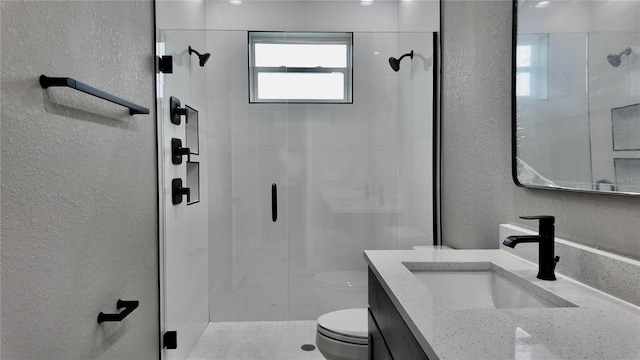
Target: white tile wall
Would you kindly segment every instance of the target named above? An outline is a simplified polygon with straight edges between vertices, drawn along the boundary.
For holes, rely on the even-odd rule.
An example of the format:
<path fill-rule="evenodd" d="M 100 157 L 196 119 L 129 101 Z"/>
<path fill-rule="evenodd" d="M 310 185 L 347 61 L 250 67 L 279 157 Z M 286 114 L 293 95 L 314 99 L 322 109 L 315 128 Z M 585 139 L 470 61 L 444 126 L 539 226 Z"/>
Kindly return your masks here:
<path fill-rule="evenodd" d="M 156 3 L 156 27 L 161 30 L 176 29 L 184 30 L 189 29 L 197 30 L 205 27 L 205 19 L 204 2 L 197 1 L 163 0 Z"/>
<path fill-rule="evenodd" d="M 401 229 L 398 238 L 398 248 L 403 249 L 419 244 L 430 245 L 433 241 L 433 213 L 432 198 L 433 176 L 432 172 L 433 162 L 433 120 L 432 113 L 433 65 L 433 38 L 431 33 L 400 33 L 399 38 L 399 46 L 401 54 L 414 50 L 414 59 L 405 58 L 401 65 L 399 80 L 399 133 L 398 205 L 399 213 L 398 223 Z M 413 234 L 405 237 L 404 234 Z"/>
<path fill-rule="evenodd" d="M 398 30 L 401 32 L 438 32 L 440 28 L 440 5 L 438 0 L 401 0 L 398 4 Z"/>
<path fill-rule="evenodd" d="M 234 6 L 225 1 L 211 1 L 207 2 L 206 29 L 211 30 L 232 30 L 295 31 L 321 31 L 394 32 L 398 30 L 398 24 L 397 11 L 398 5 L 396 1 L 377 1 L 371 6 L 364 7 L 357 1 L 256 1 L 246 1 L 240 6 Z"/>

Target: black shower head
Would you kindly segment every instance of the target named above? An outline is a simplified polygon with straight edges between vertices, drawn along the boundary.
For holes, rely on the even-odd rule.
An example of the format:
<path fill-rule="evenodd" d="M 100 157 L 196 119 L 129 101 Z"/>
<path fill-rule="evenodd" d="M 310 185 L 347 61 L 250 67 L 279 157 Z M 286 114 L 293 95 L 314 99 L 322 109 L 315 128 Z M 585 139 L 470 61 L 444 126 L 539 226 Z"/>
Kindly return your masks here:
<path fill-rule="evenodd" d="M 403 55 L 399 58 L 397 59 L 393 57 L 390 57 L 389 59 L 389 63 L 391 67 L 395 72 L 399 71 L 400 67 L 400 63 L 403 58 L 407 56 L 408 56 L 412 59 L 414 54 L 413 53 L 413 49 L 412 51 L 408 53 Z"/>
<path fill-rule="evenodd" d="M 630 47 L 625 48 L 620 54 L 610 54 L 606 57 L 608 61 L 612 66 L 617 67 L 621 65 L 621 59 L 622 55 L 630 55 L 632 51 Z"/>
<path fill-rule="evenodd" d="M 189 46 L 188 51 L 190 56 L 193 52 L 194 53 L 199 57 L 199 64 L 202 68 L 208 60 L 210 56 L 210 53 L 207 53 L 201 54 L 197 51 L 193 49 Z"/>

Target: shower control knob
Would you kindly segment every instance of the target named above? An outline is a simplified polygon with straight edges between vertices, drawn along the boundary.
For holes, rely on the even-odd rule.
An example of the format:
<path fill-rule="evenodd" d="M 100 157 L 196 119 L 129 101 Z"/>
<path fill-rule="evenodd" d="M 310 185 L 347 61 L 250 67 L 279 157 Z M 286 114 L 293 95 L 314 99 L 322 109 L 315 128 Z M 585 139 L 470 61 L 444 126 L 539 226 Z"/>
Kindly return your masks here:
<path fill-rule="evenodd" d="M 185 155 L 189 156 L 190 152 L 190 149 L 186 147 L 184 149 L 182 146 L 182 142 L 181 140 L 176 138 L 172 138 L 171 143 L 171 153 L 172 163 L 176 165 L 182 164 L 182 156 L 186 156 Z"/>
<path fill-rule="evenodd" d="M 187 109 L 185 108 L 181 108 L 181 102 L 178 98 L 171 96 L 170 99 L 170 120 L 173 124 L 178 125 L 180 125 L 181 121 L 181 116 L 186 116 L 187 114 Z"/>

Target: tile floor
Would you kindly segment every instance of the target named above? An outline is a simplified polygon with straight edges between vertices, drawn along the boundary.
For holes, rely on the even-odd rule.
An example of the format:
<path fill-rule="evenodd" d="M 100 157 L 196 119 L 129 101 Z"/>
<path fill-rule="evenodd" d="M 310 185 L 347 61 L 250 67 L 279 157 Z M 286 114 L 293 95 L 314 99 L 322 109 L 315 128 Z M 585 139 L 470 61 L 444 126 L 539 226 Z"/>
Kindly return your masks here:
<path fill-rule="evenodd" d="M 242 322 L 218 322 L 210 323 L 205 330 L 189 355 L 188 360 L 321 360 L 325 360 L 317 349 L 310 351 L 301 351 L 301 346 L 305 344 L 315 344 L 316 320 L 309 321 L 264 321 Z"/>

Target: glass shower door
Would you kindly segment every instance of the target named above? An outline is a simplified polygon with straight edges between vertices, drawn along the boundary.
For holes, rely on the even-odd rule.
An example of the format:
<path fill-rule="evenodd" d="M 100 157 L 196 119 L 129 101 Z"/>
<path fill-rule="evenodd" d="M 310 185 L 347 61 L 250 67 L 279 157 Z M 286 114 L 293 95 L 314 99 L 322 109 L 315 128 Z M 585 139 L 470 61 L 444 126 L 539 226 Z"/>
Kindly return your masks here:
<path fill-rule="evenodd" d="M 161 290 L 161 330 L 164 336 L 167 332 L 177 332 L 177 348 L 167 349 L 171 342 L 171 333 L 163 341 L 163 359 L 184 359 L 209 322 L 208 261 L 208 184 L 206 131 L 208 127 L 207 118 L 205 69 L 199 66 L 197 58 L 188 54 L 188 47 L 204 48 L 205 32 L 201 31 L 164 30 L 159 33 L 158 54 L 172 56 L 173 73 L 158 73 L 158 134 L 160 202 Z M 196 134 L 199 146 L 197 153 L 182 157 L 182 162 L 176 165 L 172 160 L 172 139 L 180 140 L 183 147 L 187 147 L 187 116 L 181 116 L 179 125 L 170 121 L 170 97 L 179 99 L 181 108 L 188 107 L 197 111 L 199 116 L 198 133 L 190 133 L 190 141 Z M 199 202 L 189 201 L 183 196 L 179 205 L 172 202 L 172 183 L 174 179 L 182 179 L 183 187 L 199 185 L 199 189 L 191 189 L 193 196 L 198 192 Z M 196 163 L 200 171 L 188 173 L 187 169 Z"/>
<path fill-rule="evenodd" d="M 432 183 L 433 75 L 433 33 L 354 33 L 353 104 L 287 104 L 287 153 L 289 268 L 289 319 L 294 320 L 315 320 L 319 315 L 341 309 L 367 307 L 367 265 L 362 251 L 380 249 L 410 249 L 416 245 L 429 245 L 433 244 Z M 400 72 L 393 72 L 387 58 L 411 51 L 416 53 L 414 61 L 404 61 Z"/>
<path fill-rule="evenodd" d="M 207 49 L 219 49 L 208 72 L 210 131 L 208 136 L 210 193 L 210 321 L 314 320 L 324 312 L 351 307 L 366 307 L 366 263 L 363 256 L 364 249 L 410 249 L 415 245 L 433 244 L 432 182 L 433 76 L 433 33 L 354 33 L 353 104 L 249 103 L 247 31 L 209 31 L 207 35 Z M 400 72 L 393 72 L 387 58 L 411 51 L 416 53 L 413 61 L 404 60 Z M 272 184 L 277 186 L 277 221 L 272 218 Z"/>
<path fill-rule="evenodd" d="M 208 80 L 211 116 L 215 129 L 210 135 L 211 155 L 212 201 L 210 206 L 211 220 L 211 302 L 210 315 L 212 321 L 243 321 L 288 320 L 287 277 L 288 264 L 286 154 L 287 139 L 286 126 L 286 108 L 284 104 L 249 104 L 248 95 L 247 46 L 247 31 L 212 31 L 207 34 L 208 49 L 225 49 L 213 58 L 214 65 L 210 70 Z M 272 189 L 274 183 L 277 191 L 277 219 L 273 222 Z"/>

